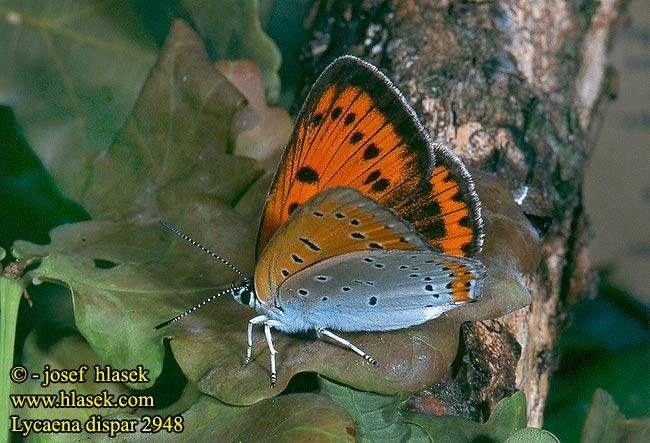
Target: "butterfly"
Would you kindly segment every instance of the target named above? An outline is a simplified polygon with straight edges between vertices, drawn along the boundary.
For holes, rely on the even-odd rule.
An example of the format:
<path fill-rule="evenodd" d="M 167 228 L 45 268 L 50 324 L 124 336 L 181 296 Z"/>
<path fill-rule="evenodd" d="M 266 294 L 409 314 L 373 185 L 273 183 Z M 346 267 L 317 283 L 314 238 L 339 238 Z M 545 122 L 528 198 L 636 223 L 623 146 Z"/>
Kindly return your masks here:
<path fill-rule="evenodd" d="M 481 251 L 483 240 L 481 206 L 471 175 L 460 159 L 444 146 L 433 142 L 402 94 L 382 72 L 370 63 L 353 56 L 344 56 L 334 60 L 314 83 L 297 118 L 294 130 L 272 182 L 262 214 L 257 241 L 257 263 L 253 279 L 248 277 L 227 261 L 164 222 L 165 227 L 228 265 L 242 277 L 242 282 L 216 294 L 176 317 L 157 326 L 153 330 L 172 324 L 218 296 L 231 293 L 237 301 L 254 308 L 259 314 L 248 322 L 245 366 L 252 360 L 253 326 L 262 324 L 270 354 L 271 386 L 275 387 L 277 379 L 276 354 L 271 329 L 289 333 L 315 331 L 318 338 L 326 337 L 353 351 L 376 367 L 377 362 L 363 350 L 334 332 L 397 330 L 424 323 L 455 307 L 474 301 L 478 297 L 485 274 L 483 263 L 472 257 Z"/>

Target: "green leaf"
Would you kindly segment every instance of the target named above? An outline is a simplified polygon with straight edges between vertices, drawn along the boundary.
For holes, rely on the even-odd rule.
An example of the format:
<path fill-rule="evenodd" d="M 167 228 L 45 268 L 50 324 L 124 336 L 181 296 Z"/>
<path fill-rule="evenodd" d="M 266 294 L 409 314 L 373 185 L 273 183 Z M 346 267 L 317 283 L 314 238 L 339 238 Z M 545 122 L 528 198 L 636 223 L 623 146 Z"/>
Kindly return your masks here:
<path fill-rule="evenodd" d="M 134 420 L 138 421 L 137 432 L 117 434 L 118 441 L 161 441 L 226 442 L 262 442 L 303 441 L 341 443 L 354 441 L 354 424 L 343 408 L 320 396 L 309 394 L 295 394 L 264 401 L 250 407 L 229 406 L 207 396 L 195 395 L 189 407 L 183 407 L 185 398 L 164 409 L 141 408 L 137 414 L 129 413 L 131 408 L 123 410 L 108 408 L 23 408 L 11 412 L 22 420 L 39 419 L 78 420 L 83 428 L 92 415 L 100 415 L 103 421 L 112 420 Z M 73 389 L 80 396 L 101 394 L 106 389 L 109 395 L 138 395 L 138 391 L 129 391 L 119 384 L 93 382 L 94 371 L 93 366 L 102 364 L 90 347 L 77 336 L 64 337 L 46 350 L 39 348 L 37 334 L 30 334 L 25 345 L 23 365 L 32 373 L 42 371 L 44 362 L 52 369 L 75 369 L 85 364 L 90 367 L 84 383 L 61 383 L 41 387 L 42 377 L 38 380 L 29 379 L 21 385 L 14 385 L 11 394 L 57 394 L 61 389 L 69 394 Z M 182 432 L 169 434 L 166 430 L 153 434 L 142 431 L 145 415 L 167 417 L 182 417 Z M 30 442 L 70 441 L 71 434 L 44 433 L 29 435 Z M 77 437 L 85 441 L 108 441 L 107 432 L 89 433 L 83 432 Z"/>
<path fill-rule="evenodd" d="M 471 421 L 461 417 L 428 415 L 404 409 L 408 396 L 402 394 L 394 396 L 384 396 L 368 392 L 359 391 L 320 376 L 321 394 L 333 400 L 345 408 L 352 416 L 356 424 L 359 442 L 387 442 L 400 441 L 413 443 L 422 442 L 445 442 L 472 443 L 477 441 L 496 442 L 521 442 L 538 441 L 542 443 L 559 441 L 548 432 L 526 427 L 526 407 L 524 394 L 519 392 L 508 398 L 503 399 L 494 409 L 487 423 L 483 424 Z"/>
<path fill-rule="evenodd" d="M 193 233 L 199 238 L 208 238 L 221 244 L 219 252 L 234 259 L 244 270 L 252 268 L 252 256 L 246 257 L 246 251 L 252 251 L 256 228 L 255 221 L 237 214 L 231 207 L 260 173 L 255 161 L 227 153 L 233 115 L 243 104 L 243 98 L 214 68 L 206 57 L 200 40 L 188 27 L 178 22 L 122 133 L 108 151 L 95 161 L 92 177 L 82 198 L 95 221 L 62 226 L 51 232 L 52 242 L 44 247 L 20 241 L 14 244 L 14 255 L 30 261 L 41 260 L 41 265 L 28 276 L 32 278 L 66 283 L 73 291 L 76 322 L 81 332 L 105 361 L 124 368 L 144 363 L 154 378 L 160 373 L 163 353 L 162 335 L 152 333 L 152 327 L 205 297 L 234 277 L 212 259 L 202 255 L 188 261 L 186 256 L 196 251 L 164 230 L 156 221 L 162 216 L 181 226 L 199 226 Z M 121 325 L 123 335 L 116 341 L 115 327 Z M 204 271 L 216 267 L 217 273 Z"/>
<path fill-rule="evenodd" d="M 249 408 L 239 408 L 227 407 L 212 399 L 205 397 L 187 412 L 189 429 L 201 429 L 204 436 L 204 441 L 252 441 L 277 442 L 294 441 L 327 442 L 354 442 L 354 425 L 348 414 L 334 403 L 316 395 L 308 394 L 291 394 L 286 396 L 263 401 Z M 215 431 L 213 423 L 219 423 L 219 428 Z M 214 421 L 210 420 L 210 415 L 214 415 Z"/>
<path fill-rule="evenodd" d="M 77 199 L 88 176 L 90 163 L 97 153 L 108 146 L 131 109 L 138 92 L 155 59 L 155 45 L 149 37 L 140 31 L 142 25 L 129 4 L 94 0 L 34 1 L 4 0 L 0 6 L 0 35 L 4 36 L 0 49 L 0 102 L 13 108 L 29 142 L 67 197 Z"/>
<path fill-rule="evenodd" d="M 559 443 L 559 440 L 551 433 L 547 431 L 534 428 L 525 428 L 516 432 L 506 439 L 504 443 Z"/>
<path fill-rule="evenodd" d="M 291 394 L 273 399 L 266 400 L 249 407 L 235 407 L 226 405 L 207 396 L 203 396 L 192 407 L 182 414 L 183 431 L 179 434 L 163 432 L 155 434 L 137 432 L 132 434 L 119 434 L 120 441 L 131 442 L 149 441 L 162 442 L 174 442 L 179 441 L 236 443 L 241 442 L 262 442 L 277 443 L 291 441 L 321 443 L 350 443 L 355 441 L 354 424 L 348 414 L 336 404 L 322 397 L 311 394 Z M 115 418 L 126 419 L 128 415 L 122 415 Z M 93 441 L 106 441 L 101 438 Z"/>
<path fill-rule="evenodd" d="M 554 433 L 564 441 L 575 441 L 579 439 L 581 427 L 576 427 L 575 423 L 584 421 L 588 410 L 593 404 L 595 393 L 601 387 L 605 387 L 617 401 L 618 406 L 629 416 L 650 416 L 650 380 L 647 376 L 650 371 L 650 344 L 644 343 L 637 346 L 630 347 L 620 352 L 608 354 L 596 351 L 592 348 L 583 351 L 583 353 L 572 357 L 577 362 L 585 362 L 585 367 L 567 366 L 568 370 L 554 376 L 545 412 L 545 427 Z M 591 358 L 585 359 L 585 354 Z M 572 332 L 577 335 L 577 331 Z"/>
<path fill-rule="evenodd" d="M 159 214 L 190 227 L 190 219 L 196 224 L 207 224 L 213 222 L 211 215 L 200 212 L 219 210 L 214 207 L 220 203 L 232 206 L 262 172 L 255 160 L 230 154 L 231 126 L 235 112 L 245 106 L 244 97 L 218 72 L 207 58 L 202 42 L 186 24 L 176 21 L 158 62 L 147 81 L 132 113 L 117 139 L 105 153 L 95 160 L 90 181 L 81 201 L 94 218 L 122 220 L 135 216 L 146 219 Z"/>
<path fill-rule="evenodd" d="M 92 349 L 85 341 L 78 336 L 66 336 L 47 347 L 41 347 L 38 343 L 47 340 L 49 331 L 34 331 L 26 339 L 23 351 L 24 358 L 21 364 L 27 369 L 30 374 L 41 374 L 38 379 L 28 378 L 24 383 L 14 386 L 11 393 L 22 395 L 56 395 L 63 389 L 68 395 L 73 390 L 80 396 L 100 394 L 102 390 L 107 390 L 109 394 L 116 396 L 130 392 L 123 385 L 112 383 L 95 383 L 93 365 L 104 365 Z M 12 410 L 12 414 L 18 415 L 22 419 L 71 419 L 86 420 L 93 414 L 107 415 L 116 413 L 120 409 L 109 408 L 71 407 L 51 408 L 40 406 L 38 407 L 26 407 Z M 83 364 L 88 367 L 84 374 L 84 382 L 70 383 L 51 383 L 47 386 L 42 385 L 46 382 L 43 373 L 46 364 L 52 374 L 56 370 L 78 370 Z M 128 411 L 132 408 L 124 408 L 124 412 Z"/>
<path fill-rule="evenodd" d="M 24 287 L 19 281 L 4 275 L 0 275 L 0 342 L 2 346 L 0 350 L 0 389 L 0 396 L 3 400 L 0 404 L 0 440 L 5 441 L 9 441 L 9 402 L 5 399 L 8 399 L 13 384 L 8 376 L 13 365 L 14 354 L 15 336 L 19 304 L 23 294 Z"/>
<path fill-rule="evenodd" d="M 267 100 L 271 103 L 277 103 L 280 95 L 280 79 L 278 74 L 281 62 L 281 55 L 279 49 L 270 37 L 264 32 L 260 23 L 259 0 L 221 0 L 217 1 L 195 0 L 183 0 L 183 4 L 190 14 L 199 25 L 199 31 L 208 42 L 214 50 L 216 57 L 220 59 L 251 59 L 261 70 L 265 80 Z"/>
<path fill-rule="evenodd" d="M 426 442 L 430 441 L 420 427 L 402 421 L 399 414 L 407 398 L 403 393 L 393 396 L 386 396 L 357 390 L 330 380 L 324 377 L 319 377 L 322 395 L 333 400 L 350 413 L 357 426 L 357 438 L 359 443 L 368 442 Z"/>
<path fill-rule="evenodd" d="M 580 441 L 584 443 L 629 443 L 646 441 L 650 441 L 650 417 L 645 417 L 634 419 L 626 419 L 619 409 L 612 396 L 602 389 L 597 389 L 594 393 L 584 424 Z"/>
<path fill-rule="evenodd" d="M 475 422 L 461 417 L 449 416 L 438 416 L 421 414 L 410 411 L 404 411 L 402 415 L 405 421 L 420 426 L 428 435 L 432 442 L 470 443 L 480 438 L 493 442 L 503 442 L 515 432 L 525 427 L 526 423 L 526 406 L 524 392 L 518 392 L 513 395 L 500 401 L 496 406 L 485 424 Z"/>

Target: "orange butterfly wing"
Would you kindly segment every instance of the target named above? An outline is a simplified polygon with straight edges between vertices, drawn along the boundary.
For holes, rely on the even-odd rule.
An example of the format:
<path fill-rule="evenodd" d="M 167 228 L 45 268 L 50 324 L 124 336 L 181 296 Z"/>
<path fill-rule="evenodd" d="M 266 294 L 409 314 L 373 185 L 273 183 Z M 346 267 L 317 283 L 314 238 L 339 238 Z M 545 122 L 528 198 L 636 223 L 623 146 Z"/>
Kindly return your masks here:
<path fill-rule="evenodd" d="M 452 255 L 472 257 L 482 250 L 483 230 L 480 200 L 474 188 L 474 182 L 461 160 L 442 145 L 434 144 L 436 165 L 431 175 L 426 182 L 419 186 L 415 194 L 393 207 L 399 216 L 410 221 L 419 232 L 429 239 L 430 243 L 443 252 Z"/>
<path fill-rule="evenodd" d="M 261 254 L 270 239 L 296 208 L 319 191 L 334 186 L 352 186 L 412 222 L 440 251 L 450 254 L 470 256 L 480 250 L 482 235 L 480 205 L 469 174 L 462 163 L 444 147 L 434 144 L 403 96 L 377 68 L 356 57 L 345 56 L 335 60 L 316 81 L 299 114 L 292 137 L 284 153 L 270 189 L 262 216 L 257 245 L 257 255 Z"/>
<path fill-rule="evenodd" d="M 288 222 L 282 225 L 258 259 L 254 278 L 256 294 L 261 301 L 268 303 L 277 294 L 277 290 L 286 279 L 311 265 L 331 257 L 362 250 L 430 250 L 431 246 L 426 239 L 413 229 L 412 225 L 395 215 L 395 213 L 351 187 L 332 187 L 313 196 L 293 212 Z"/>

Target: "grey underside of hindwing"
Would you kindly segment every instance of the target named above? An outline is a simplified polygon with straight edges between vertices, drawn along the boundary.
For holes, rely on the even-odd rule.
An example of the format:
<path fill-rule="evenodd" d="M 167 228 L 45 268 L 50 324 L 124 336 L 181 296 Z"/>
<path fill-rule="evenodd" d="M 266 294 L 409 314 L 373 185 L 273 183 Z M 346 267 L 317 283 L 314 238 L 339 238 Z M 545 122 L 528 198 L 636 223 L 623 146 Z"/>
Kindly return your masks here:
<path fill-rule="evenodd" d="M 477 298 L 483 274 L 483 265 L 477 260 L 447 255 L 431 251 L 413 251 L 392 250 L 388 251 L 359 251 L 330 258 L 317 263 L 288 278 L 279 288 L 276 305 L 282 307 L 286 331 L 323 327 L 343 331 L 382 331 L 399 329 L 423 323 L 458 305 L 453 302 L 450 287 L 454 276 L 449 272 L 448 263 L 461 263 L 479 277 L 470 282 L 469 292 L 470 298 Z"/>

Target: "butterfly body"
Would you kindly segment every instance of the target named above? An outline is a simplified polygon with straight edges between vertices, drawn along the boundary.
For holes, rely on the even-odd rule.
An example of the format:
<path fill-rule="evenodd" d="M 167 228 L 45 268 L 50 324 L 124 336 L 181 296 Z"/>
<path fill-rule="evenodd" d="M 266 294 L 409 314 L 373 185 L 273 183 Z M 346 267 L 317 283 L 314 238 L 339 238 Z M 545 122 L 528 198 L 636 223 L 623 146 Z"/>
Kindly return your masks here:
<path fill-rule="evenodd" d="M 424 323 L 455 307 L 476 300 L 486 273 L 481 261 L 471 257 L 481 251 L 483 235 L 480 201 L 470 174 L 460 159 L 445 147 L 433 142 L 402 94 L 377 68 L 356 57 L 345 56 L 335 60 L 321 75 L 312 88 L 297 118 L 296 126 L 275 174 L 263 211 L 257 240 L 257 262 L 254 276 L 251 280 L 225 260 L 199 245 L 204 250 L 227 264 L 244 278 L 244 282 L 214 296 L 157 328 L 170 324 L 217 296 L 229 292 L 240 302 L 256 309 L 260 314 L 249 321 L 245 365 L 252 360 L 253 326 L 262 323 L 271 358 L 271 385 L 275 386 L 277 371 L 271 328 L 290 333 L 312 330 L 351 349 L 376 367 L 376 361 L 352 343 L 331 331 L 391 331 Z M 166 225 L 169 229 L 197 245 L 192 239 Z"/>

